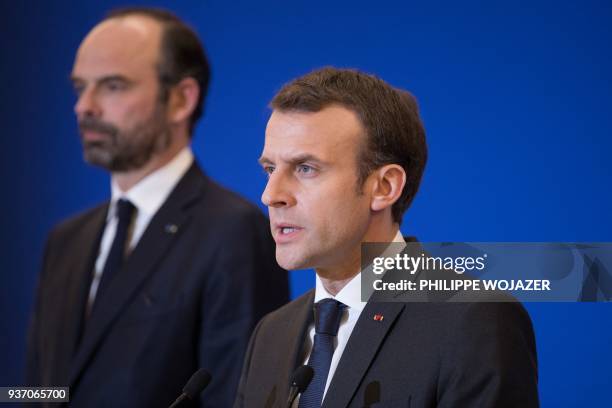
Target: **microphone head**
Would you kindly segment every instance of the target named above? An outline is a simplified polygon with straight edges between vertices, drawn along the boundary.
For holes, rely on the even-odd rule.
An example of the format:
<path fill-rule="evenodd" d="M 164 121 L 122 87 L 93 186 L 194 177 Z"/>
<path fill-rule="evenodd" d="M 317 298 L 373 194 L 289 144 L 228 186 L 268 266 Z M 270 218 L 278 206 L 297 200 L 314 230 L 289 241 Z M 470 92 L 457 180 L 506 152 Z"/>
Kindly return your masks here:
<path fill-rule="evenodd" d="M 311 366 L 306 365 L 302 365 L 297 368 L 294 372 L 292 377 L 291 384 L 292 387 L 296 387 L 298 389 L 298 393 L 302 393 L 306 389 L 310 383 L 314 375 L 314 371 Z"/>
<path fill-rule="evenodd" d="M 208 385 L 212 378 L 209 372 L 202 368 L 194 373 L 186 384 L 183 389 L 183 393 L 189 398 L 193 400 L 197 398 L 198 394 Z"/>

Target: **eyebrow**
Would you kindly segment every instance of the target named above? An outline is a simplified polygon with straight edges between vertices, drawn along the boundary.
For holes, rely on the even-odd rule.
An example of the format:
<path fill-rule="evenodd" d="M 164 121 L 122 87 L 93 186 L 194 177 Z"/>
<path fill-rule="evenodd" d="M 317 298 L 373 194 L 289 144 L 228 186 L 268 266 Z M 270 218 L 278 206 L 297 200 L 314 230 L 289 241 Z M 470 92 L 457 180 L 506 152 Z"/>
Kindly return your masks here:
<path fill-rule="evenodd" d="M 305 153 L 306 154 L 301 154 L 282 160 L 288 163 L 293 165 L 300 164 L 306 162 L 312 162 L 320 164 L 325 164 L 325 162 L 315 156 L 311 154 Z M 263 156 L 258 159 L 259 165 L 273 164 L 273 161 L 264 156 Z"/>
<path fill-rule="evenodd" d="M 129 84 L 135 82 L 122 75 L 118 74 L 115 74 L 113 75 L 104 76 L 95 80 L 96 83 L 99 84 L 111 81 L 121 81 L 125 82 Z M 73 84 L 78 83 L 86 82 L 81 78 L 77 76 L 71 75 L 70 80 Z"/>

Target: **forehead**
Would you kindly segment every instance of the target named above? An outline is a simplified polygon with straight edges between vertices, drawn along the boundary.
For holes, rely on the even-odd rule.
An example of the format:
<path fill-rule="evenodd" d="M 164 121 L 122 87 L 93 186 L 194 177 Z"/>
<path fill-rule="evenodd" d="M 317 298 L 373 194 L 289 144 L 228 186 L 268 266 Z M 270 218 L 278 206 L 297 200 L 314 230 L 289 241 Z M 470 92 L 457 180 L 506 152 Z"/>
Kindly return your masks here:
<path fill-rule="evenodd" d="M 313 155 L 325 161 L 336 161 L 347 156 L 351 158 L 355 156 L 348 153 L 357 151 L 365 139 L 364 130 L 358 117 L 353 111 L 338 105 L 332 105 L 318 112 L 280 111 L 274 110 L 267 124 L 263 156 L 269 159 L 278 160 L 290 160 L 291 156 L 307 154 Z"/>
<path fill-rule="evenodd" d="M 162 26 L 150 17 L 134 15 L 106 20 L 96 26 L 85 38 L 78 49 L 73 70 L 73 76 L 99 76 L 113 74 L 135 75 L 142 74 L 144 70 L 154 69 L 157 62 L 160 46 Z"/>

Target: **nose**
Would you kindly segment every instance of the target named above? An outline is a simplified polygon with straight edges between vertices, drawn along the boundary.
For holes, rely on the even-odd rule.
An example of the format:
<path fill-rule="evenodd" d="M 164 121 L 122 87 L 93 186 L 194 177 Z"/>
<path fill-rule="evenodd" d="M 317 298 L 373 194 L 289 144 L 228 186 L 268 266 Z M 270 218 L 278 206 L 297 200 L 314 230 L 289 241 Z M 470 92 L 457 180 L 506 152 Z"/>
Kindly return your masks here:
<path fill-rule="evenodd" d="M 275 172 L 270 174 L 266 187 L 262 194 L 261 199 L 262 203 L 269 207 L 279 208 L 293 206 L 297 203 L 291 187 L 290 181 L 279 172 Z"/>
<path fill-rule="evenodd" d="M 79 117 L 91 116 L 98 117 L 101 115 L 101 110 L 96 98 L 95 91 L 89 87 L 86 87 L 80 94 L 76 103 L 74 107 L 75 114 Z"/>

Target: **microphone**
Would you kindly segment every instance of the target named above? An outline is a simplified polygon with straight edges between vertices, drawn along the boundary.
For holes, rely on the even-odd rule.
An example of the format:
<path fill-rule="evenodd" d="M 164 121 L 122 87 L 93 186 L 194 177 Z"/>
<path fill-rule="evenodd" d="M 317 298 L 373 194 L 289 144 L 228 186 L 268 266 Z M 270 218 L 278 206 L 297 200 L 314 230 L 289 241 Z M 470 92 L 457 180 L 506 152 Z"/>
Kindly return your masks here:
<path fill-rule="evenodd" d="M 183 389 L 183 393 L 172 403 L 169 408 L 175 408 L 180 406 L 183 402 L 187 401 L 191 401 L 195 400 L 198 396 L 206 387 L 210 382 L 212 377 L 209 372 L 202 368 L 201 368 L 193 374 L 186 384 Z"/>
<path fill-rule="evenodd" d="M 298 394 L 299 394 L 306 390 L 312 379 L 314 375 L 314 371 L 311 366 L 306 365 L 302 365 L 297 368 L 294 372 L 292 376 L 291 385 L 289 395 L 287 402 L 287 408 L 291 407 Z"/>

